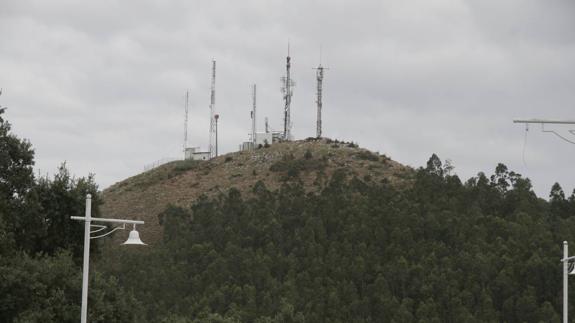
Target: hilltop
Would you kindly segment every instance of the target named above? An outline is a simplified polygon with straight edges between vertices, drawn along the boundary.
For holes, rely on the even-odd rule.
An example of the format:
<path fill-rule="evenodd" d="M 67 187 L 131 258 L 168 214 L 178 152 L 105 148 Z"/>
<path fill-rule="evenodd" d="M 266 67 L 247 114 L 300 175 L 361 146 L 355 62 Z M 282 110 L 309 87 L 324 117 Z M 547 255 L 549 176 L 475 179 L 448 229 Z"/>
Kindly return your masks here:
<path fill-rule="evenodd" d="M 194 164 L 194 169 L 178 171 L 162 180 L 166 184 L 151 184 L 139 178 L 140 191 L 152 190 L 165 195 L 162 203 L 179 198 L 173 188 L 198 183 L 217 197 L 210 199 L 198 198 L 192 205 L 167 208 L 161 212 L 162 226 L 155 224 L 153 217 L 146 226 L 163 230 L 163 239 L 146 248 L 114 248 L 95 265 L 112 277 L 120 277 L 120 283 L 144 309 L 139 311 L 145 318 L 137 322 L 226 323 L 244 322 L 265 323 L 295 322 L 559 322 L 561 309 L 560 250 L 563 240 L 570 240 L 575 230 L 575 198 L 567 198 L 558 186 L 550 202 L 537 198 L 529 180 L 499 164 L 492 175 L 480 174 L 463 182 L 434 153 L 425 166 L 412 170 L 366 150 L 325 142 L 292 142 L 253 152 L 231 154 L 208 163 Z M 142 201 L 133 200 L 134 205 L 152 205 L 153 196 L 140 193 Z M 250 190 L 248 185 L 260 179 L 276 186 L 268 189 L 259 185 Z"/>
<path fill-rule="evenodd" d="M 103 200 L 102 213 L 109 217 L 137 218 L 146 221 L 146 225 L 140 228 L 147 241 L 153 242 L 161 237 L 161 229 L 158 224 L 158 215 L 170 205 L 188 207 L 202 195 L 211 196 L 235 187 L 244 195 L 250 195 L 253 185 L 259 181 L 263 182 L 269 190 L 277 190 L 283 183 L 300 181 L 307 192 L 318 191 L 327 183 L 335 171 L 345 171 L 349 178 L 357 177 L 366 182 L 377 182 L 386 181 L 400 186 L 408 182 L 414 173 L 412 169 L 397 162 L 384 155 L 360 148 L 356 144 L 324 139 L 311 139 L 280 143 L 250 151 L 235 152 L 223 155 L 208 161 L 175 161 L 121 181 L 104 190 L 102 196 Z"/>

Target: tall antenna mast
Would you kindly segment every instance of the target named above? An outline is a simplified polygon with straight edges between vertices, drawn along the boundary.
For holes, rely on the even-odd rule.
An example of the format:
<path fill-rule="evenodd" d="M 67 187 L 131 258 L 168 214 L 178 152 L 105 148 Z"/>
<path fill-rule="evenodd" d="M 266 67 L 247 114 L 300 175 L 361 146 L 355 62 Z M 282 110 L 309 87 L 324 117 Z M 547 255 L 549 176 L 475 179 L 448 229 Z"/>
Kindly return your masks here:
<path fill-rule="evenodd" d="M 317 117 L 316 132 L 316 136 L 317 138 L 321 138 L 322 132 L 322 121 L 321 117 L 322 107 L 322 85 L 323 79 L 324 69 L 320 64 L 318 68 L 317 69 L 316 75 L 317 81 L 317 96 L 316 100 L 317 106 Z"/>
<path fill-rule="evenodd" d="M 216 62 L 214 59 L 212 62 L 212 74 L 211 85 L 210 108 L 210 124 L 209 147 L 209 152 L 210 158 L 215 157 L 215 135 L 216 131 L 215 110 L 215 88 L 216 66 Z"/>
<path fill-rule="evenodd" d="M 292 140 L 291 130 L 292 124 L 291 125 L 290 110 L 291 100 L 293 93 L 292 87 L 296 84 L 291 80 L 290 70 L 291 66 L 290 47 L 288 41 L 288 54 L 286 58 L 286 76 L 282 78 L 282 91 L 284 95 L 284 100 L 285 104 L 284 109 L 284 127 L 283 140 Z"/>
<path fill-rule="evenodd" d="M 316 69 L 317 89 L 316 100 L 317 106 L 316 137 L 321 139 L 322 133 L 322 101 L 323 83 L 324 69 L 328 69 L 322 66 L 321 61 L 321 45 L 320 48 L 320 61 L 319 65 Z"/>
<path fill-rule="evenodd" d="M 268 117 L 265 117 L 265 132 L 268 133 L 269 133 L 269 130 Z"/>
<path fill-rule="evenodd" d="M 189 91 L 186 91 L 185 104 L 185 109 L 184 128 L 184 144 L 183 142 L 184 155 L 188 145 L 187 146 L 188 137 L 188 124 L 189 100 Z"/>
<path fill-rule="evenodd" d="M 252 139 L 253 147 L 255 150 L 256 144 L 256 84 L 253 84 L 252 103 L 252 111 L 251 115 L 252 119 Z"/>

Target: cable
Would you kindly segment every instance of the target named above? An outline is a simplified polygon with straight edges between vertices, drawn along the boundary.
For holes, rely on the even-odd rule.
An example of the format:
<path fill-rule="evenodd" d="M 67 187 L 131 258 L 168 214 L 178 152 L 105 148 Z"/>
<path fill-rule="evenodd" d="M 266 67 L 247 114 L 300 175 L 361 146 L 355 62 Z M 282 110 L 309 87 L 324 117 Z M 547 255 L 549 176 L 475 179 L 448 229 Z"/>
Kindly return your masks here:
<path fill-rule="evenodd" d="M 529 124 L 526 123 L 525 133 L 524 136 L 524 140 L 522 154 L 522 159 L 524 167 L 527 168 L 527 165 L 525 160 L 525 156 L 527 141 L 527 136 L 529 129 Z"/>

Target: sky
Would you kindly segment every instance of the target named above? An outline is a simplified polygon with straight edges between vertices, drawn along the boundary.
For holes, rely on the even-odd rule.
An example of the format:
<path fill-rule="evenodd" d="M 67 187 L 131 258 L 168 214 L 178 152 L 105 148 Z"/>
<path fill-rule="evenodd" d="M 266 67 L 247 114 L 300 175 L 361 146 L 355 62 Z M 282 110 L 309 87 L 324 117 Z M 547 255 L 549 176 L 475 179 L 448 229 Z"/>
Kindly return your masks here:
<path fill-rule="evenodd" d="M 559 181 L 568 196 L 575 188 L 575 146 L 536 125 L 513 124 L 515 118 L 575 119 L 575 1 L 569 0 L 387 0 L 273 0 L 211 1 L 122 0 L 81 1 L 75 0 L 0 0 L 0 106 L 7 107 L 6 116 L 18 136 L 30 140 L 36 152 L 36 173 L 52 175 L 63 161 L 78 178 L 93 172 L 101 189 L 143 171 L 146 166 L 166 158 L 182 158 L 185 91 L 190 91 L 188 144 L 205 148 L 208 144 L 211 60 L 217 60 L 216 110 L 219 115 L 219 152 L 234 152 L 250 131 L 251 85 L 257 83 L 258 129 L 263 130 L 266 115 L 272 129 L 281 130 L 283 106 L 280 79 L 284 75 L 288 41 L 292 60 L 292 77 L 296 83 L 292 100 L 293 135 L 297 140 L 315 135 L 315 69 L 320 62 L 326 67 L 323 103 L 323 136 L 350 141 L 412 167 L 422 167 L 433 153 L 452 162 L 463 181 L 481 172 L 492 174 L 498 162 L 531 179 L 538 196 L 547 198 L 552 184 Z M 575 136 L 568 131 L 575 127 L 550 125 L 545 127 L 575 142 Z"/>

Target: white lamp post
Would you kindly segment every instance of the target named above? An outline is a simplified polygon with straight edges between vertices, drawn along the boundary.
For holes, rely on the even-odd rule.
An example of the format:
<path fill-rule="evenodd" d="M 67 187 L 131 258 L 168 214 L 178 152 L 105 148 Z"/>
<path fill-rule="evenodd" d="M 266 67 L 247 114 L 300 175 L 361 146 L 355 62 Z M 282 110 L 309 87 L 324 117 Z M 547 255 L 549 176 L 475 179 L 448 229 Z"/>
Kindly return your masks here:
<path fill-rule="evenodd" d="M 91 218 L 91 195 L 87 193 L 86 201 L 85 217 L 72 216 L 71 219 L 85 221 L 84 244 L 83 269 L 82 301 L 81 312 L 81 323 L 87 323 L 87 317 L 88 286 L 89 268 L 90 239 L 96 239 L 108 235 L 117 230 L 124 229 L 126 224 L 133 224 L 133 228 L 130 233 L 128 240 L 123 244 L 133 244 L 146 245 L 139 239 L 139 234 L 136 230 L 136 224 L 144 224 L 144 221 L 117 219 L 95 218 Z M 92 233 L 96 233 L 106 229 L 106 226 L 102 225 L 92 225 L 91 221 L 98 222 L 119 223 L 124 224 L 120 227 L 117 227 L 106 233 L 94 236 L 91 236 Z M 91 230 L 92 227 L 98 228 L 94 230 Z"/>
<path fill-rule="evenodd" d="M 568 275 L 575 275 L 575 267 L 569 272 L 569 262 L 575 260 L 575 256 L 568 257 L 568 245 L 567 241 L 563 241 L 563 257 L 561 261 L 563 262 L 563 322 L 566 323 L 568 322 Z"/>

